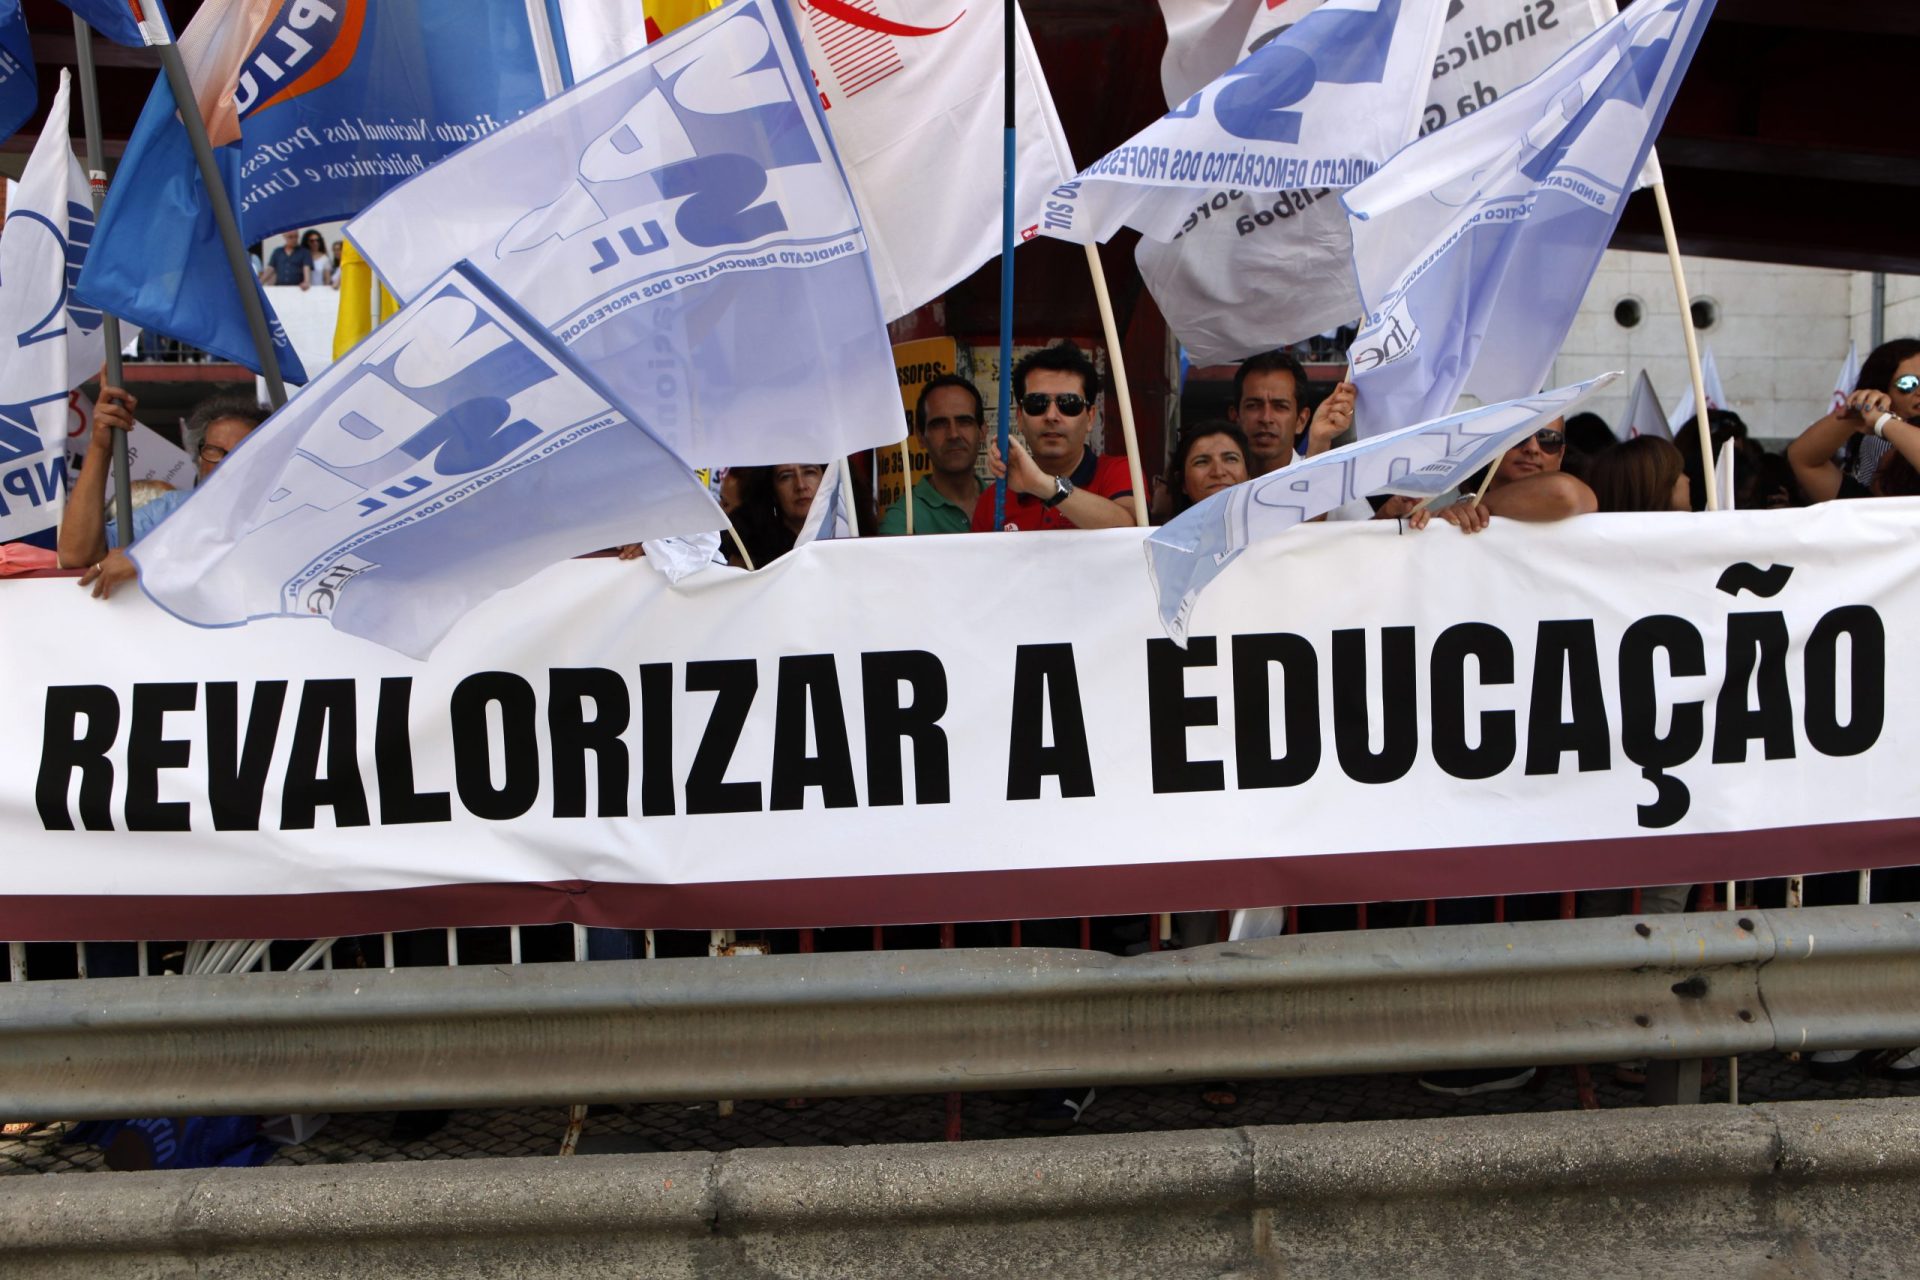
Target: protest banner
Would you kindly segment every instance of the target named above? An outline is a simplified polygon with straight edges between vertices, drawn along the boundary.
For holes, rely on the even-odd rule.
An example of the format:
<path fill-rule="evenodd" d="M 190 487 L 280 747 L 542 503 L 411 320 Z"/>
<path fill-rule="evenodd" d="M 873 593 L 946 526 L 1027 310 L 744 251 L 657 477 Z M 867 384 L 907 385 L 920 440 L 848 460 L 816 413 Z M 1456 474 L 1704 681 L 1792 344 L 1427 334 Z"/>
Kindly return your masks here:
<path fill-rule="evenodd" d="M 1303 527 L 1248 549 L 1209 592 L 1185 651 L 1164 637 L 1141 560 L 1142 531 L 818 542 L 755 574 L 715 568 L 680 583 L 611 559 L 562 563 L 481 605 L 421 664 L 309 621 L 210 631 L 186 628 L 132 592 L 101 605 L 63 580 L 0 582 L 0 721 L 20 729 L 0 742 L 0 936 L 16 939 L 322 936 L 403 928 L 542 922 L 707 929 L 1020 918 L 1667 884 L 1906 864 L 1920 829 L 1920 688 L 1891 679 L 1888 638 L 1920 630 L 1920 501 L 1892 499 L 1787 511 L 1591 516 L 1544 526 L 1502 521 L 1471 539 L 1438 524 L 1414 536 L 1388 521 Z"/>

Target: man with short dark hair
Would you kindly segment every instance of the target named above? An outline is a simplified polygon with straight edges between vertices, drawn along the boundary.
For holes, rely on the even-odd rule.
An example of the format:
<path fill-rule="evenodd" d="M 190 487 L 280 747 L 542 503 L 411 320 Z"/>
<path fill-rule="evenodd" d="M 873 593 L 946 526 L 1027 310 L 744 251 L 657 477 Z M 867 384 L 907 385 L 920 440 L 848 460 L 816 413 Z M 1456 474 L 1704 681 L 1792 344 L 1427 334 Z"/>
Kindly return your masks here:
<path fill-rule="evenodd" d="M 913 504 L 913 534 L 967 533 L 982 487 L 975 469 L 984 429 L 983 398 L 970 380 L 954 374 L 943 374 L 928 382 L 918 397 L 914 426 L 932 470 L 892 505 L 879 524 L 879 532 L 884 535 L 907 533 L 907 506 Z"/>
<path fill-rule="evenodd" d="M 278 286 L 296 286 L 303 290 L 308 289 L 311 283 L 313 266 L 311 255 L 299 242 L 296 231 L 286 231 L 283 236 L 283 244 L 274 249 L 262 274 L 263 283 Z"/>
<path fill-rule="evenodd" d="M 1251 356 L 1235 369 L 1233 401 L 1227 415 L 1247 435 L 1249 478 L 1256 478 L 1291 463 L 1297 448 L 1308 458 L 1326 451 L 1352 424 L 1356 390 L 1350 382 L 1341 382 L 1310 416 L 1305 403 L 1310 384 L 1304 365 L 1288 351 L 1276 350 Z"/>
<path fill-rule="evenodd" d="M 103 386 L 94 412 L 93 432 L 82 467 L 67 497 L 58 534 L 59 566 L 86 569 L 79 584 L 92 588 L 95 598 L 107 598 L 116 587 L 137 577 L 136 567 L 123 551 L 125 543 L 141 539 L 182 504 L 192 491 L 176 491 L 160 494 L 135 510 L 131 535 L 125 538 L 105 513 L 105 489 L 112 462 L 112 431 L 130 431 L 138 401 L 121 387 Z M 270 416 L 251 396 L 224 395 L 209 398 L 196 407 L 187 424 L 187 439 L 199 436 L 197 481 L 204 481 L 233 448 Z"/>
<path fill-rule="evenodd" d="M 1008 479 L 1003 530 L 1024 531 L 1069 528 L 1094 529 L 1134 525 L 1130 472 L 1125 458 L 1096 455 L 1087 445 L 1098 378 L 1091 360 L 1073 343 L 1063 342 L 1025 355 L 1011 371 L 1019 435 L 1010 437 L 1009 459 L 1000 459 L 997 443 L 989 446 L 990 474 Z M 977 500 L 970 525 L 975 532 L 994 530 L 994 491 L 990 485 Z"/>

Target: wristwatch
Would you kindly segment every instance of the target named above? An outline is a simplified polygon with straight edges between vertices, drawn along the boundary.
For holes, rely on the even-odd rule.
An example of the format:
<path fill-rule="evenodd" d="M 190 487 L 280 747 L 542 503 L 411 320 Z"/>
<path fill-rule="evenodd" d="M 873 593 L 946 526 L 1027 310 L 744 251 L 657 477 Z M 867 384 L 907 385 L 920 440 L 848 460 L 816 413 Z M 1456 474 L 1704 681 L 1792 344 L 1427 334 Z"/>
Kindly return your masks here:
<path fill-rule="evenodd" d="M 1063 477 L 1055 477 L 1056 491 L 1050 496 L 1040 501 L 1043 508 L 1052 509 L 1062 504 L 1074 491 L 1074 487 L 1070 480 Z"/>

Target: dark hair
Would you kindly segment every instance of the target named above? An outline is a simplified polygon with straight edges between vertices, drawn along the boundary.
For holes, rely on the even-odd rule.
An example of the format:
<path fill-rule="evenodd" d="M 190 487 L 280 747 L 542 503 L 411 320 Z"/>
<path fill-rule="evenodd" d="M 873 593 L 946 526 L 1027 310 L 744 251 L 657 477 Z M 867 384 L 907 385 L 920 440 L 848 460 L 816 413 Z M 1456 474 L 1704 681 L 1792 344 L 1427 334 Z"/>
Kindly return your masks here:
<path fill-rule="evenodd" d="M 203 439 L 206 432 L 215 422 L 230 418 L 247 422 L 249 430 L 259 427 L 270 417 L 272 411 L 262 406 L 253 395 L 242 393 L 222 393 L 204 399 L 195 406 L 187 420 L 185 432 L 189 440 Z"/>
<path fill-rule="evenodd" d="M 1064 341 L 1029 353 L 1016 363 L 1013 370 L 1013 388 L 1016 399 L 1025 395 L 1028 373 L 1037 370 L 1050 370 L 1076 374 L 1081 378 L 1084 397 L 1092 401 L 1098 394 L 1098 375 L 1093 363 L 1078 346 L 1069 341 Z"/>
<path fill-rule="evenodd" d="M 1233 383 L 1233 402 L 1237 407 L 1243 395 L 1246 378 L 1255 373 L 1282 371 L 1292 375 L 1297 406 L 1305 402 L 1309 387 L 1309 380 L 1305 367 L 1297 357 L 1285 350 L 1274 350 L 1250 356 L 1236 367 Z"/>
<path fill-rule="evenodd" d="M 978 388 L 967 378 L 954 374 L 942 374 L 929 381 L 921 390 L 915 407 L 915 430 L 924 433 L 926 422 L 926 404 L 931 394 L 941 388 L 954 387 L 966 391 L 973 401 L 976 421 L 984 424 L 984 403 Z"/>
<path fill-rule="evenodd" d="M 1564 433 L 1569 445 L 1590 457 L 1609 449 L 1617 443 L 1616 437 L 1604 418 L 1593 412 L 1581 412 L 1566 419 Z"/>
<path fill-rule="evenodd" d="M 327 249 L 327 243 L 324 237 L 317 228 L 307 230 L 302 234 L 298 243 L 302 247 L 306 247 L 310 239 L 320 239 L 321 247 L 323 254 Z"/>
<path fill-rule="evenodd" d="M 729 516 L 757 569 L 793 550 L 796 534 L 785 522 L 780 514 L 774 482 L 774 475 L 779 465 L 730 467 L 728 474 L 740 478 L 740 504 Z M 877 532 L 877 521 L 868 489 L 851 474 L 843 480 L 842 495 L 852 501 L 860 532 L 864 536 Z M 822 466 L 824 484 L 824 465 L 816 463 L 800 464 Z"/>
<path fill-rule="evenodd" d="M 1897 368 L 1908 360 L 1920 355 L 1920 339 L 1902 338 L 1885 342 L 1873 350 L 1862 364 L 1855 390 L 1890 391 Z"/>
<path fill-rule="evenodd" d="M 1189 425 L 1181 431 L 1167 475 L 1168 492 L 1173 496 L 1173 511 L 1177 514 L 1193 506 L 1193 501 L 1184 490 L 1184 469 L 1195 445 L 1204 438 L 1215 435 L 1227 436 L 1239 446 L 1244 460 L 1248 452 L 1248 443 L 1244 432 L 1235 424 L 1222 420 L 1208 420 Z"/>
<path fill-rule="evenodd" d="M 1672 509 L 1672 490 L 1685 471 L 1685 458 L 1673 442 L 1649 434 L 1621 442 L 1589 458 L 1585 480 L 1594 492 L 1600 512 L 1652 512 Z"/>

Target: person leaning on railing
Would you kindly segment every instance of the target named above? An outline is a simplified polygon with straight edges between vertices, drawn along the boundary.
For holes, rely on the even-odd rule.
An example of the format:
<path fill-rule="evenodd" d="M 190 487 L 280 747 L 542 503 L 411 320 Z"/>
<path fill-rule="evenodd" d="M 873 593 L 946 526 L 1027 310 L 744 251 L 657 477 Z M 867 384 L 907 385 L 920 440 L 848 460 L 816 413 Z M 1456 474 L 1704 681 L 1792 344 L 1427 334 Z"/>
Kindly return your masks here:
<path fill-rule="evenodd" d="M 185 501 L 191 491 L 173 491 L 159 495 L 134 510 L 131 535 L 126 537 L 105 514 L 106 483 L 112 467 L 113 432 L 131 430 L 138 400 L 122 388 L 103 384 L 94 412 L 92 437 L 79 475 L 75 478 L 59 526 L 57 547 L 60 567 L 85 569 L 79 585 L 91 588 L 95 598 L 108 598 L 115 589 L 137 577 L 137 570 L 122 548 L 146 535 Z M 249 396 L 218 395 L 200 403 L 188 420 L 188 439 L 199 438 L 196 483 L 203 481 L 236 446 L 270 414 Z"/>

